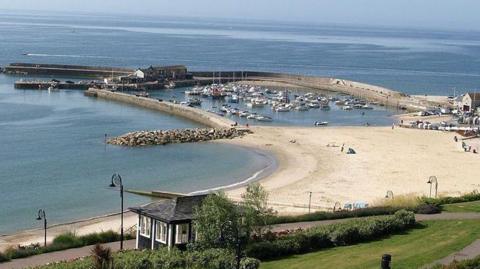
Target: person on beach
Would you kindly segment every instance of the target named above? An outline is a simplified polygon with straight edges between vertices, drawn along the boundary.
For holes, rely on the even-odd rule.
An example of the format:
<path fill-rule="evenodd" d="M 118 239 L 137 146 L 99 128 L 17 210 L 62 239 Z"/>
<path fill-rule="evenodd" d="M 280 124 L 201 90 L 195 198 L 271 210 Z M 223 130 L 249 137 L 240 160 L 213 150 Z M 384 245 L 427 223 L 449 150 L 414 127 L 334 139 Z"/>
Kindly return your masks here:
<path fill-rule="evenodd" d="M 345 144 L 342 144 L 341 151 L 343 154 Z"/>
<path fill-rule="evenodd" d="M 392 130 L 394 130 L 395 126 L 395 124 L 392 124 Z"/>
<path fill-rule="evenodd" d="M 454 141 L 457 142 L 458 142 L 458 140 L 457 136 L 454 136 Z"/>

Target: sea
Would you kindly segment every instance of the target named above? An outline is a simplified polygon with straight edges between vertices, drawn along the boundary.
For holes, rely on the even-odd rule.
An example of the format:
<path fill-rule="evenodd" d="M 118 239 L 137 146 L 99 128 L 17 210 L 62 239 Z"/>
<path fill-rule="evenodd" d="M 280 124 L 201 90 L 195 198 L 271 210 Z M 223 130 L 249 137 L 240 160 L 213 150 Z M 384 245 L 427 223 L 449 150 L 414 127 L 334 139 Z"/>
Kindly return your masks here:
<path fill-rule="evenodd" d="M 135 68 L 162 65 L 182 64 L 195 71 L 250 70 L 282 72 L 296 74 L 335 77 L 378 85 L 412 94 L 426 95 L 452 95 L 475 90 L 480 86 L 480 33 L 423 29 L 409 29 L 348 25 L 320 25 L 278 22 L 213 19 L 35 12 L 0 11 L 0 67 L 15 62 L 49 63 L 129 67 Z M 50 223 L 61 223 L 120 211 L 118 191 L 108 188 L 113 173 L 120 173 L 126 189 L 190 192 L 234 184 L 247 179 L 275 165 L 275 160 L 264 152 L 218 143 L 180 144 L 156 147 L 128 148 L 106 145 L 103 138 L 138 130 L 202 127 L 196 123 L 177 117 L 122 104 L 85 97 L 81 91 L 71 90 L 50 93 L 36 90 L 14 90 L 13 85 L 17 79 L 34 79 L 28 77 L 0 75 L 0 235 L 41 226 L 35 219 L 38 209 L 45 209 Z M 317 117 L 342 125 L 362 125 L 367 119 L 362 115 L 333 110 L 321 117 L 312 112 L 306 116 L 276 116 L 272 124 L 287 125 L 309 125 Z M 366 115 L 373 125 L 390 125 L 394 111 L 379 107 Z M 148 203 L 151 199 L 134 195 L 126 195 L 127 206 Z M 184 88 L 170 92 L 158 92 L 153 94 L 161 97 L 176 96 L 181 98 Z"/>

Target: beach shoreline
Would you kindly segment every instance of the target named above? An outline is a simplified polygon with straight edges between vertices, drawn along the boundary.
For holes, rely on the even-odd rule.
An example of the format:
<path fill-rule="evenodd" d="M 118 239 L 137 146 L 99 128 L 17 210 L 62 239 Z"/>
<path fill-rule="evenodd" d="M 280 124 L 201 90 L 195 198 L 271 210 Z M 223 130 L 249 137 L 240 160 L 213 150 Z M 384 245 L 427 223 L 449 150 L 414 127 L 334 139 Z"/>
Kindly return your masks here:
<path fill-rule="evenodd" d="M 67 232 L 73 232 L 77 235 L 82 235 L 111 230 L 118 232 L 120 231 L 120 212 L 116 213 L 107 213 L 100 215 L 79 219 L 75 219 L 65 222 L 52 224 L 48 226 L 47 241 L 51 242 L 55 236 Z M 270 152 L 261 150 L 245 145 L 236 145 L 234 146 L 248 150 L 260 155 L 264 158 L 268 159 L 267 164 L 263 168 L 248 175 L 234 183 L 186 193 L 186 195 L 192 195 L 208 193 L 218 191 L 227 191 L 238 188 L 242 188 L 252 182 L 260 181 L 274 173 L 278 166 L 275 156 Z M 3 251 L 9 247 L 20 245 L 26 245 L 43 242 L 43 236 L 44 230 L 41 228 L 33 228 L 4 234 L 0 234 L 0 251 Z M 126 209 L 124 216 L 124 227 L 127 229 L 137 224 L 137 219 L 135 214 Z M 212 141 L 204 143 L 219 143 L 232 144 L 225 140 Z"/>
<path fill-rule="evenodd" d="M 453 133 L 386 127 L 281 127 L 251 126 L 253 133 L 239 139 L 221 140 L 211 143 L 225 143 L 249 148 L 275 157 L 275 169 L 261 178 L 254 177 L 270 194 L 268 204 L 281 214 L 299 214 L 308 212 L 308 193 L 312 192 L 312 209 L 317 210 L 330 210 L 337 201 L 341 203 L 360 200 L 373 204 L 384 197 L 387 190 L 391 190 L 397 195 L 408 194 L 427 195 L 428 187 L 425 183 L 430 175 L 436 175 L 440 183 L 439 194 L 444 195 L 459 195 L 480 188 L 474 169 L 458 169 L 463 166 L 472 167 L 478 162 L 478 156 L 463 152 L 460 144 L 453 141 Z M 50 227 L 48 240 L 52 240 L 53 236 L 63 232 L 72 231 L 79 235 L 108 230 L 119 231 L 120 219 L 118 214 L 113 214 L 61 224 Z M 12 234 L 0 236 L 0 250 L 12 245 L 22 245 L 42 241 L 43 229 L 33 229 Z M 244 184 L 224 190 L 232 200 L 240 200 L 245 188 Z M 137 219 L 133 213 L 126 213 L 125 218 L 125 229 L 136 225 Z M 352 156 L 341 151 L 342 144 L 345 149 L 352 148 L 358 153 Z"/>

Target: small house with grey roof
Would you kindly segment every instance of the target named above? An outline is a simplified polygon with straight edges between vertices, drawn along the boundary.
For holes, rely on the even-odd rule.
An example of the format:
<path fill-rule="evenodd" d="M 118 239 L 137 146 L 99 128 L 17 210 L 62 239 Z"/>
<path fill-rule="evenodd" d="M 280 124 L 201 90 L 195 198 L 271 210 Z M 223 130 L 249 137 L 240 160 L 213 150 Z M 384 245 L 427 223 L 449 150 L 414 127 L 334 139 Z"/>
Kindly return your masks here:
<path fill-rule="evenodd" d="M 207 195 L 198 195 L 194 196 L 185 196 L 151 203 L 143 206 L 129 208 L 138 215 L 136 246 L 137 249 L 157 249 L 162 246 L 172 247 L 174 246 L 181 249 L 185 248 L 187 244 L 195 241 L 195 230 L 193 226 L 194 213 L 194 209 L 202 204 Z"/>

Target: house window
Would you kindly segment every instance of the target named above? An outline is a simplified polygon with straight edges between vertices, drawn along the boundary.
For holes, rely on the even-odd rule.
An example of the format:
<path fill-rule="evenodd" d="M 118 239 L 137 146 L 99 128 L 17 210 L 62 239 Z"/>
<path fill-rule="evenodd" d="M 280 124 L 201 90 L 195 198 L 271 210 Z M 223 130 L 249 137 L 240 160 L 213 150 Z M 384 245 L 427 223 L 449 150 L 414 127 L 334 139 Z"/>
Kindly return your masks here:
<path fill-rule="evenodd" d="M 141 235 L 146 237 L 150 237 L 151 231 L 151 220 L 150 218 L 145 216 L 141 216 L 140 219 L 140 233 Z"/>
<path fill-rule="evenodd" d="M 167 239 L 167 231 L 168 231 L 166 223 L 160 221 L 156 221 L 156 225 L 155 236 L 156 241 L 163 242 L 161 243 L 166 243 Z"/>
<path fill-rule="evenodd" d="M 188 235 L 189 225 L 187 224 L 180 224 L 176 225 L 176 237 L 175 243 L 178 244 L 183 244 L 188 243 Z"/>

